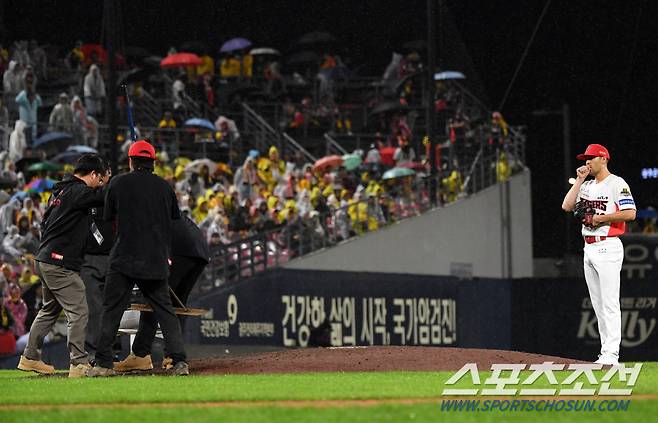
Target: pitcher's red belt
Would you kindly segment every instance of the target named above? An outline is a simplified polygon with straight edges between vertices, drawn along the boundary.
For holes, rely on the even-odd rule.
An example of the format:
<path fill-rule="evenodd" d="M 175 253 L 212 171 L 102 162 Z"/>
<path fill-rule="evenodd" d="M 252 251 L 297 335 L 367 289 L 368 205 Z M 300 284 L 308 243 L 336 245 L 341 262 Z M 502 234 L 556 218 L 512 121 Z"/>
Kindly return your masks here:
<path fill-rule="evenodd" d="M 591 244 L 597 242 L 605 240 L 608 238 L 612 238 L 614 237 L 606 236 L 584 236 L 584 239 L 587 244 Z"/>

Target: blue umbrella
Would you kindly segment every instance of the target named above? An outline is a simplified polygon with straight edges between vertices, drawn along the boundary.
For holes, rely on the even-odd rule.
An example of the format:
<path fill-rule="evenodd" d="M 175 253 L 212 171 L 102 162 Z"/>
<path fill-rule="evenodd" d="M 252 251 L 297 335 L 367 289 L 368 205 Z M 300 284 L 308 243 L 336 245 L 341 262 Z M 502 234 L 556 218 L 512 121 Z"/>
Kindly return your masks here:
<path fill-rule="evenodd" d="M 83 153 L 73 150 L 68 150 L 63 152 L 50 159 L 54 162 L 62 164 L 73 164 L 80 158 Z"/>
<path fill-rule="evenodd" d="M 394 179 L 403 177 L 412 176 L 417 173 L 413 170 L 408 168 L 396 167 L 389 170 L 383 174 L 382 179 L 385 180 Z"/>
<path fill-rule="evenodd" d="M 44 148 L 49 145 L 62 144 L 69 142 L 73 139 L 71 134 L 62 132 L 48 132 L 36 139 L 33 145 L 34 148 Z"/>
<path fill-rule="evenodd" d="M 241 50 L 249 47 L 252 45 L 251 41 L 244 38 L 238 38 L 234 38 L 227 41 L 221 46 L 220 52 L 224 53 L 233 52 L 231 51 Z"/>
<path fill-rule="evenodd" d="M 464 74 L 460 72 L 456 71 L 445 71 L 443 72 L 435 73 L 434 76 L 434 80 L 443 80 L 460 79 L 464 79 L 466 78 Z"/>
<path fill-rule="evenodd" d="M 193 127 L 205 129 L 212 131 L 216 131 L 216 129 L 213 123 L 208 120 L 199 118 L 192 118 L 185 121 L 184 124 L 185 127 Z"/>
<path fill-rule="evenodd" d="M 67 148 L 67 151 L 73 151 L 82 154 L 95 154 L 99 152 L 94 148 L 88 146 L 82 145 L 72 145 Z"/>

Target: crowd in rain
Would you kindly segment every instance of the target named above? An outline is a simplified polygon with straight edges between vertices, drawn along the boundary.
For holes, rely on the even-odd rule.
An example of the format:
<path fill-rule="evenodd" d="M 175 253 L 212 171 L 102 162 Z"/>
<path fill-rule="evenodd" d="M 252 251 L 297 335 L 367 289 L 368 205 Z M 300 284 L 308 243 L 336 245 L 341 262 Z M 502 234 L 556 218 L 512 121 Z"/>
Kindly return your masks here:
<path fill-rule="evenodd" d="M 374 83 L 374 94 L 364 103 L 369 112 L 366 121 L 371 135 L 361 146 L 346 154 L 329 154 L 316 160 L 281 144 L 254 145 L 234 112 L 241 102 L 273 102 L 277 111 L 272 126 L 300 141 L 324 133 L 347 136 L 366 129 L 356 116 L 352 92 L 340 84 L 356 75 L 348 58 L 344 59 L 330 47 L 335 40 L 329 33 L 309 33 L 297 42 L 304 48 L 283 60 L 277 49 L 258 47 L 242 37 L 226 41 L 217 56 L 203 46 L 191 45 L 170 49 L 164 57 L 156 57 L 140 47 L 126 48 L 117 57 L 119 84 L 125 85 L 134 105 L 137 135 L 152 140 L 158 151 L 155 172 L 174 186 L 182 213 L 187 213 L 205 233 L 212 257 L 226 257 L 227 247 L 256 236 L 264 236 L 283 261 L 419 214 L 430 207 L 430 143 L 426 136 L 419 136 L 408 111 L 419 101 L 424 64 L 418 51 L 396 54 Z M 99 45 L 80 43 L 57 49 L 22 40 L 0 48 L 0 71 L 3 76 L 0 116 L 0 287 L 3 299 L 0 334 L 20 340 L 40 306 L 40 284 L 34 268 L 34 255 L 40 243 L 40 224 L 54 183 L 72 169 L 76 159 L 86 152 L 108 153 L 109 138 L 101 130 L 106 123 L 107 52 Z M 447 80 L 438 80 L 435 111 L 446 111 L 446 139 L 437 144 L 436 164 L 440 171 L 436 194 L 441 205 L 463 197 L 464 169 L 459 156 L 446 153 L 456 144 L 464 144 L 467 154 L 477 131 L 486 130 L 486 142 L 501 155 L 493 170 L 498 181 L 509 177 L 513 167 L 503 158 L 509 129 L 500 112 L 487 116 L 467 116 L 461 104 L 460 87 Z M 201 142 L 186 151 L 173 147 L 172 134 L 185 128 L 198 141 L 204 137 L 224 148 L 218 156 L 201 154 Z M 125 170 L 131 131 L 121 131 L 115 141 L 119 146 L 119 170 Z M 149 98 L 158 100 L 159 114 L 152 126 L 145 124 L 141 106 Z M 214 285 L 225 282 L 218 276 L 228 263 L 212 259 L 204 278 Z M 128 98 L 121 92 L 116 109 L 123 111 Z"/>

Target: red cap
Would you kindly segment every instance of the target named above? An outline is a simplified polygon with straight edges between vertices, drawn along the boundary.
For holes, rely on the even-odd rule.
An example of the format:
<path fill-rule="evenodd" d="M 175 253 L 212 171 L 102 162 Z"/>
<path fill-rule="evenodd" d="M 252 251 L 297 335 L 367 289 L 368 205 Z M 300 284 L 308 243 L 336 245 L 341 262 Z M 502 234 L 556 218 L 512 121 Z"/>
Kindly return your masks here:
<path fill-rule="evenodd" d="M 156 159 L 156 155 L 154 147 L 148 142 L 144 140 L 139 140 L 132 143 L 129 149 L 128 156 L 131 157 L 142 157 L 149 158 L 154 160 Z"/>
<path fill-rule="evenodd" d="M 604 157 L 610 160 L 610 155 L 607 149 L 603 145 L 597 144 L 589 144 L 584 153 L 577 155 L 577 160 L 586 160 L 597 157 Z"/>

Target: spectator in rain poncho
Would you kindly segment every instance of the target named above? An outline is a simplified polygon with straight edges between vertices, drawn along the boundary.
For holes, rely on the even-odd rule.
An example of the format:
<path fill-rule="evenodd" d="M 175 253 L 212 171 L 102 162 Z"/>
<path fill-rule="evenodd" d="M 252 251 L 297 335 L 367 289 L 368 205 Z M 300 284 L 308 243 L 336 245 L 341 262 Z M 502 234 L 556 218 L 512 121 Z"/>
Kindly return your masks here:
<path fill-rule="evenodd" d="M 196 172 L 192 172 L 187 178 L 181 181 L 176 184 L 176 190 L 185 193 L 189 195 L 195 199 L 199 197 L 202 193 L 204 193 L 206 188 L 203 181 Z M 192 205 L 196 207 L 196 204 Z"/>
<path fill-rule="evenodd" d="M 73 114 L 73 118 L 74 122 L 73 129 L 74 136 L 79 143 L 91 146 L 92 147 L 96 147 L 98 143 L 98 123 L 94 117 L 88 115 L 86 110 L 79 96 L 75 96 L 70 103 L 70 108 Z"/>
<path fill-rule="evenodd" d="M 350 222 L 346 207 L 341 207 L 341 205 L 334 194 L 331 194 L 327 200 L 329 207 L 332 212 L 334 221 L 333 223 L 334 227 L 334 234 L 337 240 L 343 240 L 349 238 L 349 234 Z"/>
<path fill-rule="evenodd" d="M 20 212 L 27 215 L 29 220 L 29 224 L 36 224 L 41 223 L 41 211 L 34 206 L 34 202 L 31 197 L 26 197 L 23 201 L 23 207 Z"/>
<path fill-rule="evenodd" d="M 19 234 L 18 228 L 14 224 L 8 228 L 8 232 L 2 242 L 2 246 L 6 254 L 10 256 L 15 259 L 19 259 L 26 251 L 24 247 L 25 242 L 25 238 Z"/>
<path fill-rule="evenodd" d="M 364 163 L 369 167 L 371 171 L 378 171 L 381 165 L 382 160 L 381 155 L 375 143 L 371 144 L 366 156 Z"/>
<path fill-rule="evenodd" d="M 28 44 L 26 40 L 20 40 L 15 42 L 14 50 L 12 56 L 12 60 L 17 62 L 23 67 L 27 66 L 31 64 L 31 60 L 30 56 L 28 52 Z"/>
<path fill-rule="evenodd" d="M 27 147 L 27 138 L 25 132 L 26 126 L 27 126 L 25 122 L 21 120 L 17 120 L 15 124 L 15 128 L 10 135 L 9 142 L 9 152 L 8 159 L 14 163 L 22 158 L 25 150 Z"/>
<path fill-rule="evenodd" d="M 10 125 L 9 111 L 5 105 L 5 102 L 2 96 L 0 96 L 0 150 L 8 150 L 8 141 L 11 130 Z"/>
<path fill-rule="evenodd" d="M 24 121 L 30 130 L 29 134 L 26 134 L 32 142 L 36 139 L 37 135 L 38 109 L 42 104 L 42 98 L 35 92 L 33 87 L 29 87 L 23 90 L 16 96 L 15 100 L 19 110 L 19 116 L 20 120 Z"/>
<path fill-rule="evenodd" d="M 14 319 L 13 332 L 15 337 L 18 338 L 26 333 L 25 327 L 25 323 L 27 315 L 27 306 L 21 297 L 21 289 L 17 284 L 11 283 L 6 290 L 6 295 L 3 302 L 5 307 L 10 311 Z"/>
<path fill-rule="evenodd" d="M 254 159 L 251 157 L 247 157 L 243 165 L 235 171 L 233 183 L 238 192 L 240 201 L 250 198 L 257 193 L 253 186 L 259 184 L 259 181 L 254 164 Z"/>
<path fill-rule="evenodd" d="M 61 93 L 59 96 L 59 102 L 54 107 L 49 118 L 49 131 L 54 131 L 72 133 L 73 131 L 74 117 L 73 112 L 69 104 L 69 99 L 67 93 Z"/>
<path fill-rule="evenodd" d="M 96 64 L 90 66 L 89 71 L 84 79 L 84 95 L 86 110 L 89 115 L 96 116 L 100 116 L 102 112 L 102 104 L 106 95 L 104 82 L 99 69 Z"/>
<path fill-rule="evenodd" d="M 19 199 L 12 199 L 6 204 L 0 207 L 0 230 L 1 234 L 6 234 L 9 232 L 9 228 L 13 226 L 16 221 L 17 214 L 21 211 L 21 205 Z"/>
<path fill-rule="evenodd" d="M 308 217 L 311 211 L 313 211 L 313 207 L 311 203 L 310 197 L 310 193 L 307 189 L 303 189 L 298 193 L 297 200 L 297 206 L 300 217 L 304 218 Z"/>
<path fill-rule="evenodd" d="M 3 79 L 3 85 L 4 93 L 9 96 L 18 94 L 21 89 L 22 81 L 22 73 L 20 67 L 16 61 L 12 60 L 9 64 L 8 69 L 4 72 Z"/>
<path fill-rule="evenodd" d="M 400 65 L 402 61 L 403 55 L 393 52 L 391 61 L 387 67 L 382 77 L 382 83 L 395 83 L 399 79 L 400 75 Z"/>
<path fill-rule="evenodd" d="M 185 73 L 181 73 L 172 84 L 172 90 L 173 106 L 175 111 L 178 112 L 183 108 L 183 99 L 185 91 L 185 85 L 182 79 L 185 77 Z"/>
<path fill-rule="evenodd" d="M 225 116 L 219 116 L 214 124 L 217 130 L 222 132 L 222 140 L 228 141 L 228 137 L 230 137 L 231 142 L 236 142 L 240 138 L 240 134 L 236 124 L 234 120 L 229 119 Z"/>

